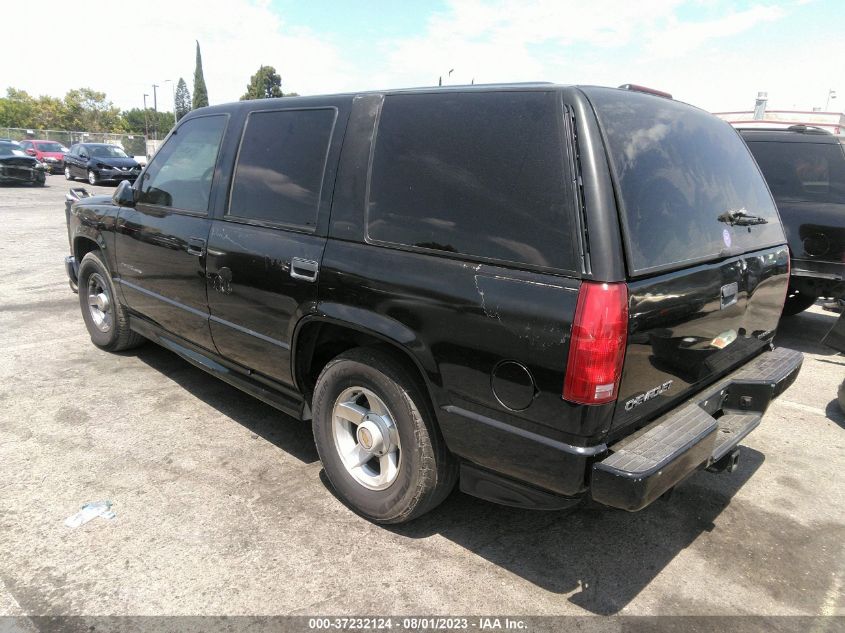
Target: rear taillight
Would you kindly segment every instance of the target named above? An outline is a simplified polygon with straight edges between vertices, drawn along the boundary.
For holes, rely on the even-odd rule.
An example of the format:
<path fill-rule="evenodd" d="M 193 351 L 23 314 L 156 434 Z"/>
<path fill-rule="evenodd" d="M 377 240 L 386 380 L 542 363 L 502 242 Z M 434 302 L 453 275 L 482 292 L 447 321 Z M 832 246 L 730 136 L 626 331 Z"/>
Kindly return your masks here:
<path fill-rule="evenodd" d="M 616 399 L 623 361 L 627 335 L 628 315 L 628 295 L 626 283 L 605 283 L 583 282 L 580 287 L 572 330 L 563 394 L 563 398 L 572 402 L 584 404 L 603 404 Z"/>

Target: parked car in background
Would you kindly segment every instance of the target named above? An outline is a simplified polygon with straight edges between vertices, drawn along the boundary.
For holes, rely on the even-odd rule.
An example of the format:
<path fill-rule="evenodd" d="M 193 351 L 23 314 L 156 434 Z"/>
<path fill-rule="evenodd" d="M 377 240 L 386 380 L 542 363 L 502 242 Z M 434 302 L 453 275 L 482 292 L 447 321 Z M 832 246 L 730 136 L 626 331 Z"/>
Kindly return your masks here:
<path fill-rule="evenodd" d="M 118 181 L 127 180 L 133 183 L 141 171 L 141 166 L 120 148 L 112 144 L 100 143 L 82 143 L 73 145 L 65 157 L 64 173 L 67 180 L 74 180 L 80 178 L 86 179 L 90 184 L 95 185 L 103 181 Z"/>
<path fill-rule="evenodd" d="M 12 142 L 0 141 L 0 184 L 33 184 L 42 187 L 46 181 L 46 165 L 35 158 L 26 154 L 19 144 Z"/>
<path fill-rule="evenodd" d="M 62 173 L 64 169 L 64 155 L 70 150 L 59 142 L 48 140 L 31 140 L 27 139 L 19 142 L 20 145 L 28 155 L 29 155 L 48 165 L 50 173 Z"/>
<path fill-rule="evenodd" d="M 180 121 L 133 187 L 122 182 L 113 195 L 69 200 L 67 273 L 78 289 L 82 319 L 94 344 L 109 351 L 126 350 L 148 339 L 292 416 L 312 421 L 315 443 L 328 479 L 346 504 L 373 521 L 401 524 L 443 501 L 458 480 L 463 492 L 522 508 L 563 509 L 590 495 L 597 502 L 631 511 L 642 509 L 697 470 L 732 471 L 737 465 L 740 442 L 760 423 L 768 404 L 795 380 L 803 355 L 773 344 L 788 283 L 788 250 L 775 205 L 747 147 L 727 124 L 694 107 L 638 90 L 521 84 L 457 87 L 238 102 L 194 110 Z M 116 378 L 110 387 L 131 399 L 134 386 Z"/>
<path fill-rule="evenodd" d="M 788 294 L 784 307 L 784 315 L 794 315 L 808 308 L 820 297 L 842 298 L 845 294 L 845 155 L 840 138 L 825 130 L 803 125 L 796 125 L 788 128 L 772 129 L 749 128 L 740 130 L 763 173 L 775 199 L 788 240 L 791 257 L 791 273 Z"/>

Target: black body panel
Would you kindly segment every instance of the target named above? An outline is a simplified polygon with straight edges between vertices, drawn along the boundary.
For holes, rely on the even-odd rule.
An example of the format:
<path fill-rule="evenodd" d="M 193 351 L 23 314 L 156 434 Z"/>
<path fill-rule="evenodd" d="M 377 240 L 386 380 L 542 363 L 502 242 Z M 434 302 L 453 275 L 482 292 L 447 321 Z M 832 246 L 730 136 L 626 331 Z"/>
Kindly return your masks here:
<path fill-rule="evenodd" d="M 750 248 L 746 227 L 731 227 L 735 247 L 685 263 L 631 270 L 626 263 L 626 236 L 617 201 L 619 184 L 588 89 L 542 85 L 460 87 L 251 101 L 200 109 L 185 116 L 118 207 L 105 197 L 79 199 L 68 210 L 69 276 L 87 251 L 100 248 L 131 317 L 131 327 L 209 372 L 294 416 L 309 419 L 311 391 L 321 368 L 337 354 L 360 345 L 376 345 L 418 373 L 448 449 L 463 463 L 463 489 L 485 498 L 522 507 L 565 508 L 584 495 L 599 471 L 609 472 L 623 439 L 665 418 L 769 351 L 785 294 L 788 253 L 785 244 Z M 598 405 L 577 405 L 562 398 L 579 293 L 586 283 L 628 283 L 628 344 L 617 401 Z M 669 477 L 632 492 L 606 478 L 599 496 L 612 505 L 635 509 L 730 445 L 702 439 L 674 449 Z M 496 134 L 509 120 L 489 129 L 471 117 L 478 103 L 495 115 L 499 97 L 519 129 L 534 134 L 529 147 L 519 147 L 520 133 L 498 147 Z M 432 113 L 379 126 L 396 104 L 422 94 Z M 427 138 L 425 125 L 446 139 L 463 123 L 479 137 L 465 153 Z M 299 133 L 321 138 L 325 148 L 307 160 L 286 162 L 285 149 L 303 141 Z M 528 226 L 539 218 L 566 236 L 532 248 Z M 279 113 L 302 113 L 269 130 L 264 147 L 252 126 Z M 326 133 L 306 120 L 314 111 L 334 113 Z M 768 402 L 778 389 L 759 386 L 740 394 Z M 539 174 L 551 185 L 535 196 L 521 187 Z M 169 160 L 192 135 L 197 142 L 185 161 Z M 226 120 L 222 136 L 212 143 L 208 119 Z M 471 222 L 477 222 L 487 246 L 476 251 Z M 738 442 L 751 427 L 737 423 L 730 436 Z M 682 123 L 686 106 L 672 104 L 673 116 Z M 496 226 L 515 226 L 516 230 L 496 234 Z M 207 162 L 192 172 L 196 154 Z M 719 240 L 726 228 L 713 219 Z M 399 226 L 372 226 L 409 218 Z M 559 240 L 565 252 L 548 254 Z M 779 231 L 774 218 L 765 235 Z M 405 135 L 400 128 L 424 126 Z"/>

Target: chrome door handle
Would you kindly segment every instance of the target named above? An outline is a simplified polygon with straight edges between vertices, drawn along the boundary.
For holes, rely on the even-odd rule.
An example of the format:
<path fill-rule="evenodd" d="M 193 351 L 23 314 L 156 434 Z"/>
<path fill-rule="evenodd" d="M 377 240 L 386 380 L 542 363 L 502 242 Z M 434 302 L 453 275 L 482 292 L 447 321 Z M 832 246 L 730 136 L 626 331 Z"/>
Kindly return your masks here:
<path fill-rule="evenodd" d="M 312 260 L 308 260 L 296 257 L 293 257 L 291 261 L 290 275 L 292 278 L 310 282 L 315 282 L 317 278 L 319 269 L 319 263 Z"/>
<path fill-rule="evenodd" d="M 205 240 L 201 238 L 190 237 L 187 241 L 187 253 L 191 255 L 200 257 L 204 255 L 205 251 Z"/>

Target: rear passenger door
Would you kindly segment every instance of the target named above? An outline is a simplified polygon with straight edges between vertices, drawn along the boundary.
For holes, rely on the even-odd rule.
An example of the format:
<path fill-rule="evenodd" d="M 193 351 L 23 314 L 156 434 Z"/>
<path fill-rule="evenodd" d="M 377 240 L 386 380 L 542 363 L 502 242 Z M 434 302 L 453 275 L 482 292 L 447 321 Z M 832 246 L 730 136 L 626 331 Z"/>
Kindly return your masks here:
<path fill-rule="evenodd" d="M 223 217 L 213 223 L 208 246 L 208 296 L 212 337 L 219 352 L 225 357 L 281 383 L 292 384 L 290 361 L 290 342 L 297 319 L 314 308 L 320 264 L 324 248 L 336 166 L 347 112 L 344 107 L 321 107 L 252 111 L 246 120 L 233 175 L 228 207 Z"/>

